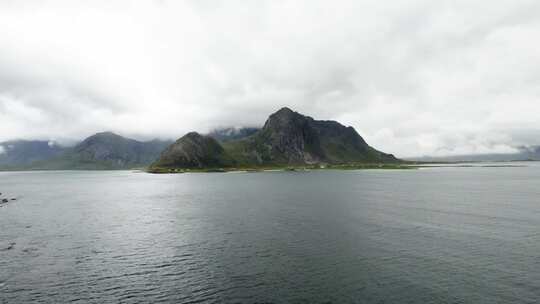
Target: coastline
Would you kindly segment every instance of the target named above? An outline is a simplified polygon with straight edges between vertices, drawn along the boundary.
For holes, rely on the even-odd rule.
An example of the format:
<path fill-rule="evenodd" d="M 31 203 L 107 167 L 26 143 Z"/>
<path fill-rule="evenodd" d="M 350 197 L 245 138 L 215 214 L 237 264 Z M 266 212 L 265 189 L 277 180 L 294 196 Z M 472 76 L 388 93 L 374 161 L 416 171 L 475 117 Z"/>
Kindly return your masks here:
<path fill-rule="evenodd" d="M 344 164 L 342 165 L 326 165 L 322 166 L 318 165 L 288 166 L 249 167 L 212 168 L 149 168 L 143 171 L 147 173 L 156 174 L 171 174 L 194 173 L 215 173 L 238 172 L 254 173 L 261 172 L 278 172 L 282 171 L 297 172 L 324 170 L 405 170 L 417 169 L 421 167 L 413 164 Z"/>

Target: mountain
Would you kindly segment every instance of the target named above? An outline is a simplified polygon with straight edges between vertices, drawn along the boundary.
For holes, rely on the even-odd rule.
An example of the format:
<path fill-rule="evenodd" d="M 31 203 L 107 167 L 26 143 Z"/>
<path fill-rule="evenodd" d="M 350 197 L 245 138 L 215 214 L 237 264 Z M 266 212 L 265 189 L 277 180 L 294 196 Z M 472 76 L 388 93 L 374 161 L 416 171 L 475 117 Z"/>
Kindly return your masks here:
<path fill-rule="evenodd" d="M 521 152 L 517 153 L 518 157 L 519 155 L 518 160 L 536 160 L 536 161 L 540 160 L 540 146 L 531 146 L 529 147 L 520 147 L 517 149 Z"/>
<path fill-rule="evenodd" d="M 327 163 L 374 162 L 393 162 L 398 161 L 394 156 L 380 152 L 370 147 L 358 133 L 351 127 L 346 127 L 335 121 L 327 121 L 315 120 L 311 117 L 305 116 L 288 108 L 282 108 L 268 118 L 262 129 L 253 136 L 232 144 L 226 145 L 245 161 L 252 163 L 302 164 Z"/>
<path fill-rule="evenodd" d="M 392 155 L 381 152 L 368 145 L 360 135 L 351 127 L 344 126 L 334 121 L 320 121 L 293 111 L 288 108 L 282 108 L 268 118 L 263 128 L 246 137 L 240 139 L 224 141 L 221 144 L 213 138 L 193 132 L 181 138 L 162 153 L 159 160 L 152 164 L 151 169 L 202 168 L 248 167 L 321 164 L 380 163 L 395 163 L 400 161 Z"/>
<path fill-rule="evenodd" d="M 84 167 L 88 164 L 115 169 L 131 168 L 135 167 L 146 166 L 157 159 L 161 151 L 171 143 L 157 140 L 146 142 L 142 142 L 132 139 L 126 138 L 110 132 L 102 132 L 89 137 L 76 146 L 74 148 L 69 157 Z"/>
<path fill-rule="evenodd" d="M 13 140 L 13 141 L 0 142 L 0 167 L 16 167 L 25 166 L 35 162 L 52 158 L 62 154 L 66 151 L 66 148 L 60 146 L 54 142 L 50 141 L 28 140 Z"/>
<path fill-rule="evenodd" d="M 227 154 L 223 147 L 213 138 L 209 136 L 204 136 L 192 131 L 181 138 L 164 150 L 158 161 L 160 167 L 175 168 L 179 167 L 184 168 L 222 167 L 233 165 L 233 161 Z"/>
<path fill-rule="evenodd" d="M 540 161 L 540 146 L 531 146 L 525 147 L 523 146 L 515 148 L 519 151 L 512 153 L 502 153 L 480 154 L 463 155 L 447 156 L 441 156 L 433 157 L 427 156 L 412 158 L 408 159 L 412 161 L 429 162 L 498 162 L 521 161 Z"/>
<path fill-rule="evenodd" d="M 44 170 L 99 169 L 128 169 L 147 166 L 156 160 L 164 149 L 173 142 L 167 141 L 156 140 L 145 142 L 138 141 L 133 139 L 126 138 L 110 132 L 102 132 L 91 136 L 85 139 L 74 147 L 66 148 L 59 150 L 50 151 L 41 146 L 43 149 L 39 150 L 35 149 L 20 149 L 26 154 L 37 154 L 41 151 L 40 155 L 23 163 L 7 160 L 0 168 L 5 169 Z"/>
<path fill-rule="evenodd" d="M 216 129 L 207 134 L 208 136 L 213 138 L 220 142 L 226 142 L 241 139 L 250 136 L 259 131 L 259 128 L 247 127 L 230 127 L 228 128 Z"/>

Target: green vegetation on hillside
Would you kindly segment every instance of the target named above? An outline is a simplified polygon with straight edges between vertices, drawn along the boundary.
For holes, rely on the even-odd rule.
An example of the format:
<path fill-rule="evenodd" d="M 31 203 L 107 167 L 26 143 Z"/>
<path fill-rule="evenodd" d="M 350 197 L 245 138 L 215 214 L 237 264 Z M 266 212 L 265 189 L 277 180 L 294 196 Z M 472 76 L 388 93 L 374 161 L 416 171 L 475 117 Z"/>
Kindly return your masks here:
<path fill-rule="evenodd" d="M 392 155 L 381 152 L 368 145 L 352 127 L 346 127 L 334 121 L 318 121 L 293 111 L 287 108 L 283 108 L 270 116 L 262 129 L 258 130 L 247 136 L 236 139 L 229 138 L 221 143 L 211 137 L 192 132 L 181 138 L 163 152 L 159 160 L 152 164 L 147 171 L 156 173 L 183 172 L 228 171 L 245 170 L 251 171 L 264 170 L 280 170 L 288 168 L 292 170 L 323 169 L 347 169 L 402 168 L 401 161 Z"/>

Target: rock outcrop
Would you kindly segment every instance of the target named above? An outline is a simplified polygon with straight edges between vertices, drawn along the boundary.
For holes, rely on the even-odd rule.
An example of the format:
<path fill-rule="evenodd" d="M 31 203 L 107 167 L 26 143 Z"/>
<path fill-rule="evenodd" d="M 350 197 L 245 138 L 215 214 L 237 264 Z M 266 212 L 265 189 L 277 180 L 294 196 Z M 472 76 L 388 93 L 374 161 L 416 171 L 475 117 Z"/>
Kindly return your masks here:
<path fill-rule="evenodd" d="M 284 164 L 342 163 L 353 162 L 393 162 L 398 161 L 394 156 L 380 152 L 370 147 L 358 133 L 351 127 L 346 127 L 335 121 L 327 121 L 315 120 L 309 116 L 305 116 L 288 108 L 282 108 L 268 118 L 262 130 L 251 139 L 249 146 L 253 149 L 258 149 L 259 155 L 266 155 L 259 160 Z"/>

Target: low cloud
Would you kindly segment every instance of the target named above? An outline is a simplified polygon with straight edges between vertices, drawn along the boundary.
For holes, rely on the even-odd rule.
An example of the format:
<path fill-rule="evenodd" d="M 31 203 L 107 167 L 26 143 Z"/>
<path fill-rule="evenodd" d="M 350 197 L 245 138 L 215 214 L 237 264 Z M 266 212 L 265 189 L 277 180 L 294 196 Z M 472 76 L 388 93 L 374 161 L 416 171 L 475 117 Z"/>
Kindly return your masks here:
<path fill-rule="evenodd" d="M 515 151 L 515 147 L 540 144 L 540 121 L 536 118 L 540 108 L 540 43 L 533 38 L 540 35 L 540 5 L 539 1 L 507 0 L 494 2 L 485 0 L 438 2 L 423 0 L 388 1 L 345 1 L 211 1 L 157 1 L 153 2 L 95 1 L 86 3 L 67 1 L 0 2 L 0 140 L 23 138 L 57 139 L 61 142 L 108 130 L 143 139 L 155 137 L 176 138 L 191 130 L 207 131 L 219 126 L 262 125 L 267 115 L 284 105 L 316 118 L 337 120 L 354 127 L 375 147 L 402 157 L 412 156 Z"/>

